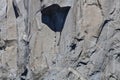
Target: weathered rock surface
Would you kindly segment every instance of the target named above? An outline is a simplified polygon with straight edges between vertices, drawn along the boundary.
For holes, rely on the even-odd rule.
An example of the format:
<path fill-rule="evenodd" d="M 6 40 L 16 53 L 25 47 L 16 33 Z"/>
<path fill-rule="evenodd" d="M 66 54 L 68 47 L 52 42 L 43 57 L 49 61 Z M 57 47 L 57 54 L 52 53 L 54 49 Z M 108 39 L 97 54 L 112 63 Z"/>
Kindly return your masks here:
<path fill-rule="evenodd" d="M 0 0 L 0 80 L 120 80 L 120 22 L 120 0 Z M 54 4 L 58 6 L 50 6 Z"/>

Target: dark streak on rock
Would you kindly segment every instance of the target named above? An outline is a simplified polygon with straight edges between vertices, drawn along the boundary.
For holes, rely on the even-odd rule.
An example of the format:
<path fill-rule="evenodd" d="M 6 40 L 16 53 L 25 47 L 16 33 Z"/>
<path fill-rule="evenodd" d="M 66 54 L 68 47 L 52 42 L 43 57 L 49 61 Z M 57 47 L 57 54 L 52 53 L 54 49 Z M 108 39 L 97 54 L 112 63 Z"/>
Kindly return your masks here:
<path fill-rule="evenodd" d="M 81 38 L 80 39 L 76 37 L 74 39 L 78 41 L 79 42 L 83 40 L 85 39 Z"/>
<path fill-rule="evenodd" d="M 77 58 L 72 61 L 77 62 L 79 59 L 83 51 L 82 49 L 81 51 L 77 57 Z"/>
<path fill-rule="evenodd" d="M 43 0 L 40 0 L 40 2 L 43 2 Z"/>
<path fill-rule="evenodd" d="M 102 6 L 99 0 L 97 0 L 98 5 L 101 10 L 102 10 Z"/>
<path fill-rule="evenodd" d="M 58 40 L 57 46 L 59 46 L 61 38 L 61 33 L 60 31 L 60 35 L 59 42 Z"/>
<path fill-rule="evenodd" d="M 17 6 L 16 2 L 14 0 L 13 3 L 12 2 L 14 10 L 16 18 L 18 18 L 20 16 L 20 12 L 18 7 Z"/>
<path fill-rule="evenodd" d="M 116 31 L 120 31 L 120 28 L 116 29 L 114 30 Z"/>
<path fill-rule="evenodd" d="M 6 9 L 6 13 L 5 17 L 7 20 L 7 17 L 8 5 L 7 5 Z"/>
<path fill-rule="evenodd" d="M 113 20 L 114 19 L 108 19 L 110 20 L 105 20 L 101 25 L 99 29 L 98 36 L 96 43 L 97 43 L 102 32 L 104 27 L 105 27 L 106 24 L 109 24 L 107 23 Z"/>
<path fill-rule="evenodd" d="M 114 50 L 115 49 L 111 48 L 107 51 L 110 52 Z"/>
<path fill-rule="evenodd" d="M 94 54 L 97 50 L 96 49 L 92 51 L 90 56 Z"/>
<path fill-rule="evenodd" d="M 71 70 L 67 75 L 66 77 L 68 78 L 72 73 Z"/>
<path fill-rule="evenodd" d="M 101 71 L 96 70 L 98 71 L 95 71 L 88 76 L 92 76 L 100 72 Z"/>
<path fill-rule="evenodd" d="M 78 62 L 79 63 L 75 66 L 78 67 L 82 65 L 87 65 L 88 62 L 85 62 L 82 61 Z"/>
<path fill-rule="evenodd" d="M 112 12 L 109 14 L 111 15 L 115 12 L 116 8 L 114 8 Z"/>

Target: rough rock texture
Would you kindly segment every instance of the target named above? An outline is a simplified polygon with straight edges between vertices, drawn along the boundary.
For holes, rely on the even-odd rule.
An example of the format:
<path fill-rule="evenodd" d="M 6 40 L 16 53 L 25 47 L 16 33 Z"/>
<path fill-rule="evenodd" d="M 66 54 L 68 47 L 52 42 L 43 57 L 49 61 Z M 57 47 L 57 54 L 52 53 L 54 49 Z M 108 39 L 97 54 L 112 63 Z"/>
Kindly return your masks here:
<path fill-rule="evenodd" d="M 120 80 L 120 0 L 0 0 L 0 80 Z M 50 7 L 50 6 L 56 4 L 58 5 Z M 67 8 L 64 7 L 69 7 L 69 11 Z M 57 29 L 61 29 L 58 32 Z M 43 13 L 40 12 L 43 11 Z"/>

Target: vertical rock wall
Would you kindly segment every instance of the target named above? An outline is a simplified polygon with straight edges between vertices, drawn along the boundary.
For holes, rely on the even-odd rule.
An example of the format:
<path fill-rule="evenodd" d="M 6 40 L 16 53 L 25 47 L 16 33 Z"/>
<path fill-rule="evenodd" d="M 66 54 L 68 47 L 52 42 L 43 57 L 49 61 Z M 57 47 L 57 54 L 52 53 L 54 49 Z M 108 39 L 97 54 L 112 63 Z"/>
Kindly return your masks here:
<path fill-rule="evenodd" d="M 0 80 L 120 80 L 120 35 L 120 0 L 0 0 Z M 53 4 L 58 6 L 52 6 Z M 67 8 L 65 7 L 69 7 L 69 11 Z M 44 11 L 43 13 L 40 11 Z"/>

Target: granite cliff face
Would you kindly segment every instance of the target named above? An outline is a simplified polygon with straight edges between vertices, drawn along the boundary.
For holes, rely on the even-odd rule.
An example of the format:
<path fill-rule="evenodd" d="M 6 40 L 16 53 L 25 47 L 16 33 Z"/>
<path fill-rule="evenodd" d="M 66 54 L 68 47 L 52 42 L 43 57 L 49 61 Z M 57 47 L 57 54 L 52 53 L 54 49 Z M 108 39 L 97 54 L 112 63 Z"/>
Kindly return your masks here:
<path fill-rule="evenodd" d="M 120 80 L 120 22 L 120 0 L 0 0 L 0 80 Z"/>

